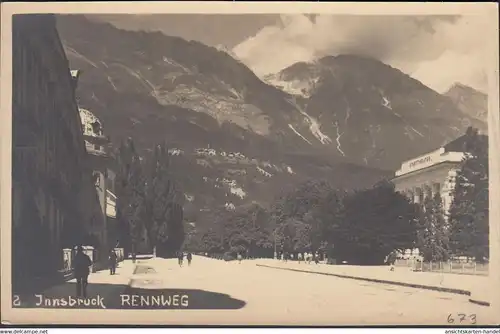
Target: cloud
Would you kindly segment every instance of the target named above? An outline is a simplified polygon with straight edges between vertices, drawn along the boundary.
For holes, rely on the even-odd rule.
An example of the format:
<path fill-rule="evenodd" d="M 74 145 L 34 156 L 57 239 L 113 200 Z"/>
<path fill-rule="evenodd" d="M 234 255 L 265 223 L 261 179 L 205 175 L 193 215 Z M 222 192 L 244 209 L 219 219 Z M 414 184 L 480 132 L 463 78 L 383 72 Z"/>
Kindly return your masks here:
<path fill-rule="evenodd" d="M 254 36 L 250 37 L 234 47 L 233 52 L 259 75 L 274 73 L 298 61 L 311 61 L 324 55 L 355 54 L 373 57 L 400 69 L 441 93 L 457 81 L 483 91 L 487 88 L 483 67 L 486 62 L 488 39 L 481 37 L 487 29 L 487 23 L 484 17 L 472 16 L 382 16 L 320 15 L 313 17 L 302 15 L 282 15 L 279 24 L 264 27 Z"/>

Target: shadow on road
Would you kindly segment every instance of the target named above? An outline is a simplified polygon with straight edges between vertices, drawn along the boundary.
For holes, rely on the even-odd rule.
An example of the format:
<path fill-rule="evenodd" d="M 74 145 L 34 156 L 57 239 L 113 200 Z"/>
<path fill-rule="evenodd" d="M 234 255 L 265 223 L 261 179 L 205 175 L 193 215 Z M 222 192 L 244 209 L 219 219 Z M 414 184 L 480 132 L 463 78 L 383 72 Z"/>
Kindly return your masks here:
<path fill-rule="evenodd" d="M 175 309 L 195 309 L 199 310 L 203 309 L 212 310 L 242 309 L 246 304 L 246 302 L 233 298 L 229 295 L 225 294 L 198 289 L 150 289 L 132 288 L 128 287 L 124 294 L 130 296 L 130 303 L 127 305 L 119 305 L 123 309 L 132 309 L 136 308 L 145 309 L 156 309 L 160 308 Z M 136 305 L 143 304 L 139 306 L 134 306 L 132 300 L 133 296 L 138 296 L 136 299 Z M 158 304 L 163 305 L 158 307 Z"/>
<path fill-rule="evenodd" d="M 246 306 L 246 301 L 239 300 L 225 294 L 197 289 L 153 289 L 133 288 L 127 285 L 111 284 L 88 284 L 86 300 L 76 298 L 76 283 L 68 282 L 43 294 L 21 294 L 13 299 L 13 307 L 20 308 L 56 308 L 67 309 L 71 308 L 82 309 L 160 309 L 223 310 L 240 309 Z"/>

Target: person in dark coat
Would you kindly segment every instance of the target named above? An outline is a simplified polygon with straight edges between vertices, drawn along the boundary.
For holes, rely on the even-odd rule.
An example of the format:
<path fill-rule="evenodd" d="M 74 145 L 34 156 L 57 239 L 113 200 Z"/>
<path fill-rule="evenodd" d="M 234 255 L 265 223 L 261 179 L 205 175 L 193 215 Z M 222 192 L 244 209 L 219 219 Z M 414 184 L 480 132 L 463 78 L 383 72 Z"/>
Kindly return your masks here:
<path fill-rule="evenodd" d="M 109 257 L 109 261 L 110 275 L 114 275 L 116 273 L 117 257 L 117 256 L 114 250 L 111 250 L 110 253 Z"/>
<path fill-rule="evenodd" d="M 183 264 L 184 254 L 183 252 L 178 252 L 178 263 L 181 268 Z"/>
<path fill-rule="evenodd" d="M 88 277 L 90 273 L 90 267 L 92 264 L 90 257 L 83 252 L 83 246 L 78 246 L 74 261 L 74 272 L 76 281 L 77 297 L 81 297 L 86 298 L 87 294 Z"/>
<path fill-rule="evenodd" d="M 188 265 L 189 266 L 190 266 L 192 259 L 192 254 L 190 253 L 188 253 L 186 259 L 187 257 Z"/>

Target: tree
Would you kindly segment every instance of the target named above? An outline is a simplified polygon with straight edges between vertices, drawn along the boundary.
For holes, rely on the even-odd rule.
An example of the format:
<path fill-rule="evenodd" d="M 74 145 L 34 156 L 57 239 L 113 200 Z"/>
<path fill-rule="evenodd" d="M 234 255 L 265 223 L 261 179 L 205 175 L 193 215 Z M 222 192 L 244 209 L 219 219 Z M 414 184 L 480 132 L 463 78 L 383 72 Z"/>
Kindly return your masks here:
<path fill-rule="evenodd" d="M 461 255 L 475 258 L 477 262 L 482 262 L 489 257 L 489 198 L 488 175 L 488 137 L 479 134 L 477 129 L 468 128 L 465 135 L 463 151 L 467 153 L 457 172 L 455 186 L 453 192 L 453 198 L 449 213 L 449 219 L 451 227 L 450 234 L 450 244 L 454 255 Z"/>
<path fill-rule="evenodd" d="M 293 218 L 287 218 L 284 223 L 279 225 L 276 230 L 276 241 L 279 245 L 279 248 L 285 253 L 302 253 L 311 250 L 311 226 L 297 219 Z"/>
<path fill-rule="evenodd" d="M 271 209 L 271 220 L 277 231 L 282 231 L 282 227 L 293 221 L 298 221 L 309 226 L 303 230 L 304 235 L 308 235 L 307 247 L 304 240 L 300 242 L 304 244 L 298 248 L 306 248 L 310 251 L 327 251 L 333 247 L 335 243 L 331 239 L 332 235 L 335 235 L 334 230 L 343 220 L 343 199 L 346 194 L 343 190 L 334 188 L 329 182 L 321 180 L 310 180 L 298 186 L 294 191 L 284 195 L 275 202 Z M 290 252 L 297 247 L 292 239 L 282 237 L 279 243 Z"/>
<path fill-rule="evenodd" d="M 341 189 L 335 189 L 327 192 L 325 196 L 323 196 L 321 200 L 304 218 L 304 222 L 308 223 L 311 227 L 311 247 L 313 252 L 320 251 L 328 253 L 332 255 L 336 240 L 341 233 L 337 231 L 345 222 L 345 214 L 344 201 L 347 195 L 345 191 Z"/>
<path fill-rule="evenodd" d="M 276 224 L 281 224 L 288 218 L 296 218 L 302 220 L 309 211 L 324 204 L 325 198 L 335 190 L 329 182 L 322 180 L 310 180 L 301 184 L 293 191 L 285 194 L 276 200 L 271 209 L 271 215 Z"/>
<path fill-rule="evenodd" d="M 143 222 L 145 211 L 145 199 L 144 178 L 142 172 L 141 160 L 136 150 L 132 139 L 130 137 L 126 142 L 121 144 L 117 153 L 118 171 L 116 177 L 117 207 L 117 218 L 122 228 L 122 237 L 124 242 L 124 246 L 135 258 L 136 248 L 142 237 L 143 226 Z"/>
<path fill-rule="evenodd" d="M 427 190 L 424 202 L 421 207 L 419 221 L 419 228 L 417 234 L 417 244 L 424 261 L 444 261 L 448 260 L 449 254 L 449 230 L 445 218 L 442 200 L 439 192 L 433 195 L 431 191 Z"/>
<path fill-rule="evenodd" d="M 295 252 L 300 253 L 309 252 L 311 249 L 311 232 L 312 226 L 303 222 L 297 221 L 295 227 L 295 234 L 293 240 L 294 244 L 294 248 L 293 248 Z"/>
<path fill-rule="evenodd" d="M 345 213 L 345 221 L 336 229 L 336 233 L 333 237 L 335 244 L 335 255 L 351 263 L 364 264 L 382 264 L 387 255 L 394 250 L 403 250 L 413 246 L 416 238 L 416 220 L 414 207 L 405 196 L 395 191 L 394 186 L 388 182 L 379 184 L 371 189 L 355 192 L 344 199 Z"/>
<path fill-rule="evenodd" d="M 128 220 L 132 254 L 134 258 L 139 244 L 142 240 L 144 227 L 143 223 L 145 215 L 145 209 L 146 201 L 145 203 L 144 181 L 139 156 L 134 156 L 132 162 L 129 177 L 128 189 L 129 197 L 128 207 L 125 208 L 124 213 L 127 220 Z"/>
<path fill-rule="evenodd" d="M 201 246 L 204 251 L 211 254 L 223 252 L 223 248 L 219 234 L 214 229 L 210 228 L 205 232 L 201 233 Z"/>
<path fill-rule="evenodd" d="M 147 177 L 146 178 L 146 212 L 145 223 L 149 238 L 152 247 L 160 247 L 157 251 L 157 255 L 173 256 L 181 247 L 184 241 L 183 206 L 183 195 L 169 170 L 170 162 L 167 146 L 163 145 L 157 145 L 150 156 L 146 160 Z"/>
<path fill-rule="evenodd" d="M 172 202 L 167 205 L 165 215 L 165 219 L 159 227 L 158 230 L 157 245 L 160 246 L 160 253 L 164 254 L 167 256 L 172 256 L 180 249 L 183 244 L 185 236 L 184 234 L 183 215 L 183 207 L 178 203 Z"/>

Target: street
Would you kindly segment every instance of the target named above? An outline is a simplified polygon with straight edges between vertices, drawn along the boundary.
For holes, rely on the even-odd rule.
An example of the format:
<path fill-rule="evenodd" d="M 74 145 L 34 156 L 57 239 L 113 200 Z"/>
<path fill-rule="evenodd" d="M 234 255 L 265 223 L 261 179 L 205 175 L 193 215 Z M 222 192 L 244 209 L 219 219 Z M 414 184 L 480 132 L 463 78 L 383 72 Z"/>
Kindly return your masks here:
<path fill-rule="evenodd" d="M 434 324 L 449 325 L 448 319 L 453 320 L 454 325 L 460 325 L 460 313 L 462 318 L 462 325 L 481 324 L 492 322 L 491 308 L 468 303 L 468 296 L 359 281 L 316 274 L 294 272 L 256 266 L 253 260 L 245 260 L 240 264 L 236 261 L 228 262 L 195 256 L 190 267 L 186 261 L 181 269 L 175 259 L 161 259 L 139 260 L 132 275 L 132 263 L 128 261 L 123 264 L 114 278 L 105 271 L 93 274 L 89 279 L 89 296 L 102 295 L 107 309 L 150 309 L 139 313 L 127 310 L 127 316 L 119 319 L 125 323 L 132 322 L 162 324 L 275 324 L 308 325 L 405 324 Z M 178 310 L 166 310 L 159 307 L 145 307 L 132 304 L 131 299 L 125 300 L 119 295 L 188 295 L 189 307 L 170 307 Z M 315 264 L 304 264 L 304 268 L 314 269 Z M 71 295 L 75 285 L 71 284 L 71 290 L 65 289 Z M 58 297 L 63 294 L 59 288 Z"/>

